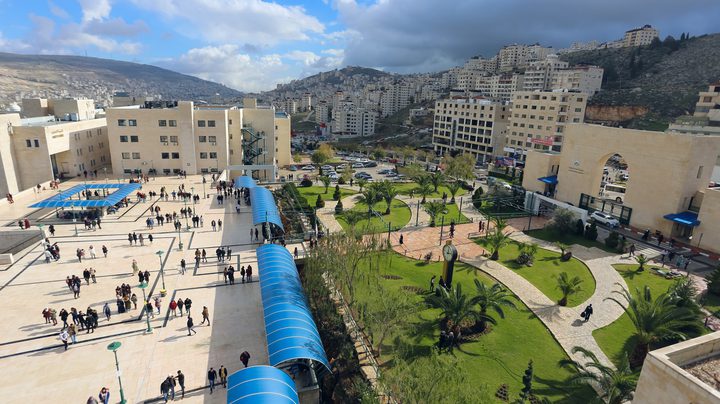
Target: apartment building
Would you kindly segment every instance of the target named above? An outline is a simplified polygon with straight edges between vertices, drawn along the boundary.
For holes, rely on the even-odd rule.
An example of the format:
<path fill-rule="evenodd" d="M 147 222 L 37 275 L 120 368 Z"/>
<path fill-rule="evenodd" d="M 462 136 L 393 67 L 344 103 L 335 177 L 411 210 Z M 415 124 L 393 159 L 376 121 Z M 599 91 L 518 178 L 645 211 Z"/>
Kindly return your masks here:
<path fill-rule="evenodd" d="M 32 117 L 23 119 L 18 113 L 0 115 L 0 195 L 13 194 L 61 177 L 78 176 L 99 171 L 98 175 L 104 175 L 103 169 L 110 166 L 110 152 L 105 118 L 96 118 L 93 100 L 65 100 L 29 99 L 21 102 L 28 108 L 21 113 Z"/>
<path fill-rule="evenodd" d="M 466 70 L 472 70 L 493 73 L 497 70 L 498 64 L 496 55 L 489 59 L 486 59 L 481 56 L 475 56 L 468 60 L 462 68 Z"/>
<path fill-rule="evenodd" d="M 531 62 L 524 74 L 524 91 L 543 91 L 548 90 L 553 79 L 555 72 L 561 69 L 565 69 L 569 67 L 569 63 L 559 59 L 557 55 L 549 55 L 548 57 L 542 60 Z"/>
<path fill-rule="evenodd" d="M 514 158 L 518 161 L 524 161 L 528 150 L 561 152 L 565 128 L 568 123 L 583 123 L 588 94 L 564 91 L 520 91 L 514 95 L 504 151 L 506 156 Z"/>
<path fill-rule="evenodd" d="M 325 101 L 321 101 L 316 104 L 314 108 L 315 112 L 315 122 L 320 123 L 326 123 L 330 122 L 330 105 Z"/>
<path fill-rule="evenodd" d="M 699 95 L 699 99 L 695 106 L 694 116 L 701 117 L 709 116 L 712 111 L 720 110 L 720 81 L 710 85 L 708 91 L 700 92 Z"/>
<path fill-rule="evenodd" d="M 516 91 L 522 91 L 524 84 L 524 75 L 515 73 L 507 73 L 490 76 L 477 78 L 474 90 L 479 92 L 484 96 L 495 102 L 508 102 L 513 99 L 513 96 Z"/>
<path fill-rule="evenodd" d="M 531 62 L 544 59 L 550 54 L 552 53 L 552 48 L 544 47 L 538 44 L 528 45 L 511 44 L 503 47 L 498 53 L 497 57 L 498 69 L 502 71 L 507 71 L 526 66 Z"/>
<path fill-rule="evenodd" d="M 473 155 L 478 162 L 483 163 L 492 160 L 495 155 L 502 152 L 509 116 L 509 105 L 491 101 L 482 97 L 455 97 L 457 98 L 438 100 L 435 105 L 433 135 L 432 140 L 435 152 L 440 155 L 450 152 L 468 153 Z"/>
<path fill-rule="evenodd" d="M 388 86 L 382 94 L 380 100 L 380 106 L 381 116 L 386 117 L 392 115 L 411 104 L 414 97 L 414 89 L 411 85 L 404 83 L 399 83 Z"/>
<path fill-rule="evenodd" d="M 304 93 L 301 98 L 300 101 L 300 110 L 304 112 L 309 111 L 312 109 L 312 95 L 309 93 Z"/>
<path fill-rule="evenodd" d="M 341 104 L 337 111 L 333 110 L 332 133 L 336 135 L 352 137 L 361 137 L 374 135 L 375 131 L 376 117 L 377 113 L 373 110 L 355 106 L 352 102 L 347 102 Z"/>
<path fill-rule="evenodd" d="M 625 32 L 624 37 L 622 41 L 624 47 L 628 47 L 649 45 L 653 40 L 655 38 L 659 38 L 659 32 L 654 28 L 650 25 L 644 25 L 643 27 L 637 28 L 632 29 Z"/>
<path fill-rule="evenodd" d="M 290 164 L 290 119 L 288 115 L 268 107 L 258 107 L 254 99 L 245 99 L 241 108 L 233 106 L 195 106 L 191 101 L 147 103 L 143 106 L 132 106 L 107 109 L 109 140 L 115 172 L 128 174 L 154 172 L 167 175 L 184 171 L 191 174 L 220 172 L 230 166 L 274 166 Z M 271 180 L 274 169 L 266 168 L 255 168 L 258 178 Z"/>
<path fill-rule="evenodd" d="M 565 69 L 561 69 L 553 72 L 548 90 L 559 90 L 563 89 L 585 93 L 591 96 L 598 93 L 601 89 L 604 71 L 604 69 L 597 66 L 574 66 L 576 67 Z"/>

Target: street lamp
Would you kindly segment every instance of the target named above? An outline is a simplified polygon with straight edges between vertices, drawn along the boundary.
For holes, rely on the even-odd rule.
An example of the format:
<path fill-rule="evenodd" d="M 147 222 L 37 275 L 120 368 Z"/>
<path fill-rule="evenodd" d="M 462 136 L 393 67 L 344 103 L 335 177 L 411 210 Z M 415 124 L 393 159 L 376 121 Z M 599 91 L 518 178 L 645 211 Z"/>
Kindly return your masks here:
<path fill-rule="evenodd" d="M 165 298 L 166 292 L 164 277 L 163 264 L 162 260 L 162 256 L 165 252 L 162 250 L 158 250 L 155 255 L 158 255 L 160 262 L 160 273 L 162 281 L 162 288 L 160 291 L 161 296 Z"/>
<path fill-rule="evenodd" d="M 204 199 L 208 198 L 205 190 L 206 184 L 206 178 L 203 174 L 202 180 L 203 188 Z"/>
<path fill-rule="evenodd" d="M 114 354 L 116 367 L 116 371 L 120 388 L 119 388 L 121 400 L 120 404 L 125 404 L 126 402 L 124 397 L 124 393 L 121 380 L 121 373 L 117 356 L 117 350 L 121 347 L 121 343 L 117 341 L 114 341 L 107 346 L 107 349 L 113 352 Z"/>
<path fill-rule="evenodd" d="M 183 250 L 183 245 L 181 237 L 180 228 L 177 228 L 178 236 L 178 242 L 179 240 L 178 246 L 178 250 L 181 251 Z"/>
<path fill-rule="evenodd" d="M 143 294 L 144 308 L 146 312 L 146 316 L 147 328 L 146 333 L 149 334 L 153 332 L 153 330 L 150 323 L 150 313 L 147 309 L 148 298 L 147 298 L 145 290 L 149 285 L 146 283 L 141 283 L 139 287 L 143 292 Z"/>
<path fill-rule="evenodd" d="M 193 213 L 195 213 L 195 200 L 194 195 L 195 197 L 194 191 L 194 187 L 191 187 L 191 196 L 193 203 Z"/>
<path fill-rule="evenodd" d="M 74 209 L 72 210 L 73 214 L 73 219 L 75 235 L 77 238 L 78 234 L 77 223 L 77 218 L 75 216 L 75 211 Z"/>
<path fill-rule="evenodd" d="M 190 230 L 190 226 L 188 221 L 187 208 L 187 198 L 185 197 L 182 199 L 184 200 L 185 212 L 186 226 L 186 230 L 188 231 Z"/>

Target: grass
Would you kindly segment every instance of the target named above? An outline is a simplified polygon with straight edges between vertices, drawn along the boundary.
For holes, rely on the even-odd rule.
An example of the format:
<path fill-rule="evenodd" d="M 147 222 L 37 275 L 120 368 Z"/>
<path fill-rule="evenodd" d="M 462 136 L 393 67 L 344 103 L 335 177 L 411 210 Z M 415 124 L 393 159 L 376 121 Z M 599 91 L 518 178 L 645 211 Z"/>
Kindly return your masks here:
<path fill-rule="evenodd" d="M 720 296 L 715 295 L 710 293 L 706 293 L 703 298 L 701 302 L 703 307 L 715 316 L 720 318 Z"/>
<path fill-rule="evenodd" d="M 550 242 L 560 242 L 569 245 L 575 244 L 590 248 L 593 247 L 598 248 L 604 251 L 612 253 L 619 254 L 617 250 L 607 248 L 604 243 L 596 241 L 589 240 L 581 236 L 570 233 L 566 233 L 559 236 L 548 229 L 544 229 L 530 230 L 527 234 L 538 239 Z"/>
<path fill-rule="evenodd" d="M 406 183 L 396 183 L 395 187 L 400 194 L 406 195 L 410 195 L 411 191 L 414 191 L 414 197 L 421 198 L 417 191 L 418 185 L 413 182 L 408 182 Z M 451 197 L 449 190 L 446 186 L 442 185 L 438 187 L 438 192 L 433 192 L 427 196 L 427 199 L 436 199 L 442 197 L 443 192 L 445 192 L 449 201 Z M 467 193 L 468 192 L 460 187 L 456 195 L 456 199 L 457 198 Z"/>
<path fill-rule="evenodd" d="M 382 214 L 382 220 L 378 217 L 374 215 L 369 219 L 364 219 L 355 225 L 357 229 L 366 234 L 388 232 L 388 222 L 394 230 L 404 227 L 409 221 L 411 217 L 411 212 L 408 206 L 403 202 L 397 199 L 393 199 L 391 206 L 391 210 L 389 215 L 384 215 L 387 205 L 385 201 L 379 202 L 373 206 L 374 210 Z M 368 209 L 366 204 L 362 203 L 356 203 L 352 210 L 366 213 Z M 336 218 L 343 229 L 348 230 L 349 226 L 341 215 L 335 215 Z"/>
<path fill-rule="evenodd" d="M 570 277 L 578 276 L 582 280 L 581 291 L 568 297 L 568 307 L 574 307 L 581 304 L 593 295 L 595 288 L 595 280 L 590 271 L 584 263 L 574 258 L 565 262 L 560 261 L 560 253 L 538 248 L 532 267 L 517 264 L 515 260 L 519 254 L 519 244 L 515 242 L 510 242 L 500 250 L 498 262 L 511 269 L 531 283 L 550 299 L 556 302 L 562 298 L 562 294 L 557 287 L 557 277 L 562 272 L 567 272 Z M 485 246 L 485 239 L 475 239 L 478 244 Z"/>
<path fill-rule="evenodd" d="M 614 363 L 618 364 L 625 354 L 629 355 L 633 348 L 635 342 L 632 336 L 635 328 L 626 313 L 621 316 L 621 317 L 611 324 L 605 327 L 594 331 L 593 336 L 603 351 Z M 637 272 L 638 264 L 618 264 L 613 266 L 622 276 L 627 284 L 629 290 L 634 296 L 638 296 L 636 289 L 643 290 L 645 286 L 649 287 L 653 297 L 665 292 L 672 285 L 673 281 L 654 274 L 651 270 L 647 269 L 642 272 Z"/>
<path fill-rule="evenodd" d="M 316 203 L 319 194 L 324 201 L 332 201 L 335 190 L 335 185 L 331 185 L 328 189 L 326 194 L 324 186 L 298 187 L 297 188 L 301 196 L 305 198 L 310 206 L 314 207 Z M 351 195 L 355 194 L 356 192 L 350 189 L 341 187 L 340 189 L 341 193 L 341 199 Z"/>
<path fill-rule="evenodd" d="M 529 360 L 533 360 L 535 378 L 533 382 L 533 389 L 536 394 L 557 403 L 588 402 L 593 393 L 586 389 L 576 390 L 565 383 L 571 372 L 556 366 L 559 360 L 566 358 L 565 353 L 539 319 L 535 317 L 523 303 L 517 300 L 518 310 L 505 309 L 505 320 L 495 315 L 499 322 L 492 330 L 473 341 L 464 343 L 452 353 L 458 360 L 458 371 L 467 372 L 468 380 L 474 380 L 486 385 L 491 395 L 504 383 L 508 384 L 511 399 L 517 398 L 522 386 L 522 376 Z M 427 291 L 431 275 L 441 275 L 442 263 L 425 264 L 420 261 L 412 260 L 393 253 L 384 253 L 385 264 L 380 265 L 379 273 L 368 273 L 367 278 L 357 282 L 356 308 L 368 301 L 368 291 L 376 277 L 385 287 L 406 292 L 402 287 L 416 287 Z M 413 314 L 410 326 L 403 332 L 397 331 L 386 339 L 381 360 L 386 365 L 391 365 L 396 345 L 391 341 L 400 336 L 412 344 L 416 355 L 426 355 L 439 338 L 438 310 L 427 308 L 423 300 L 428 291 L 421 295 L 413 294 L 412 298 L 417 301 L 417 312 Z M 493 282 L 489 277 L 474 268 L 458 262 L 455 269 L 454 284 L 462 284 L 464 293 L 475 295 L 474 278 L 486 284 Z M 385 279 L 380 275 L 397 275 L 403 279 Z"/>
<path fill-rule="evenodd" d="M 446 205 L 446 211 L 436 217 L 436 225 L 440 226 L 444 217 L 444 223 L 447 227 L 453 220 L 457 224 L 470 223 L 470 219 L 469 219 L 463 214 L 459 213 L 458 205 L 454 203 L 452 204 L 448 202 Z"/>

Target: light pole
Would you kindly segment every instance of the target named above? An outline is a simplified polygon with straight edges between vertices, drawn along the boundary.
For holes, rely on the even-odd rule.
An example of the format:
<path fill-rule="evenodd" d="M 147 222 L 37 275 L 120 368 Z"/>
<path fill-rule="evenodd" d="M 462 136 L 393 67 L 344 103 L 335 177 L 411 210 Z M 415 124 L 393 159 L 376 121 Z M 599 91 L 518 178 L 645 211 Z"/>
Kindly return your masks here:
<path fill-rule="evenodd" d="M 208 198 L 207 197 L 206 190 L 206 178 L 203 174 L 202 180 L 203 188 L 204 199 Z"/>
<path fill-rule="evenodd" d="M 178 236 L 178 242 L 179 240 L 178 246 L 178 250 L 181 251 L 183 250 L 183 244 L 181 238 L 180 228 L 177 228 Z"/>
<path fill-rule="evenodd" d="M 117 350 L 121 347 L 122 343 L 115 341 L 107 346 L 107 349 L 113 352 L 114 354 L 116 367 L 116 371 L 120 388 L 120 397 L 121 399 L 120 404 L 125 404 L 126 402 L 122 385 L 121 377 L 121 373 L 117 356 Z"/>
<path fill-rule="evenodd" d="M 195 212 L 195 200 L 194 195 L 195 197 L 194 191 L 194 187 L 191 187 L 191 196 L 193 203 L 193 215 Z"/>
<path fill-rule="evenodd" d="M 78 236 L 77 223 L 77 218 L 75 216 L 75 211 L 73 208 L 73 219 L 75 235 L 76 237 Z"/>
<path fill-rule="evenodd" d="M 161 296 L 165 298 L 166 292 L 166 290 L 164 278 L 163 264 L 162 260 L 162 256 L 165 252 L 162 250 L 158 250 L 155 255 L 158 255 L 160 262 L 160 273 L 162 281 L 162 288 L 160 291 Z"/>
<path fill-rule="evenodd" d="M 141 283 L 139 287 L 143 292 L 143 294 L 144 308 L 146 312 L 146 316 L 147 328 L 146 333 L 149 334 L 153 332 L 153 330 L 150 323 L 150 314 L 148 310 L 147 309 L 148 298 L 147 298 L 145 290 L 149 285 L 145 283 Z"/>
<path fill-rule="evenodd" d="M 188 198 L 184 197 L 184 204 L 185 208 L 186 230 L 188 231 L 190 230 L 190 226 L 188 221 L 187 206 L 187 199 Z"/>

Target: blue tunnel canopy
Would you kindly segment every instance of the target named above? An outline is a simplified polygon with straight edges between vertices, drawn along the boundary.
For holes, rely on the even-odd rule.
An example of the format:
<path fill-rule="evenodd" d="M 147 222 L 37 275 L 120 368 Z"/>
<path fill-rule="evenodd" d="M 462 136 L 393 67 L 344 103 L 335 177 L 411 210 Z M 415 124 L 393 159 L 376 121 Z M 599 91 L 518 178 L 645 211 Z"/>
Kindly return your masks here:
<path fill-rule="evenodd" d="M 255 225 L 259 225 L 266 222 L 273 223 L 281 229 L 284 230 L 274 197 L 271 191 L 263 187 L 255 187 L 250 189 L 250 197 L 252 209 L 253 223 Z"/>
<path fill-rule="evenodd" d="M 248 404 L 262 403 L 265 404 L 298 404 L 299 400 L 294 381 L 283 371 L 271 366 L 253 366 L 248 368 L 244 368 L 231 374 L 228 379 L 227 403 Z"/>
<path fill-rule="evenodd" d="M 103 183 L 105 184 L 79 184 L 69 189 L 44 200 L 28 206 L 34 208 L 69 208 L 73 207 L 88 208 L 110 207 L 116 204 L 132 193 L 141 188 L 140 183 L 118 184 Z M 83 198 L 77 199 L 69 199 L 85 190 L 91 191 L 99 189 L 115 190 L 107 196 L 101 199 L 87 199 Z"/>
<path fill-rule="evenodd" d="M 330 371 L 330 367 L 315 323 L 308 306 L 293 257 L 287 249 L 279 245 L 273 244 L 267 244 L 257 248 L 258 266 L 270 365 L 277 366 L 286 362 L 301 359 L 311 360 L 324 366 L 325 370 Z"/>
<path fill-rule="evenodd" d="M 256 187 L 256 183 L 255 182 L 251 177 L 247 176 L 239 176 L 235 178 L 234 185 L 235 188 L 252 188 Z"/>

